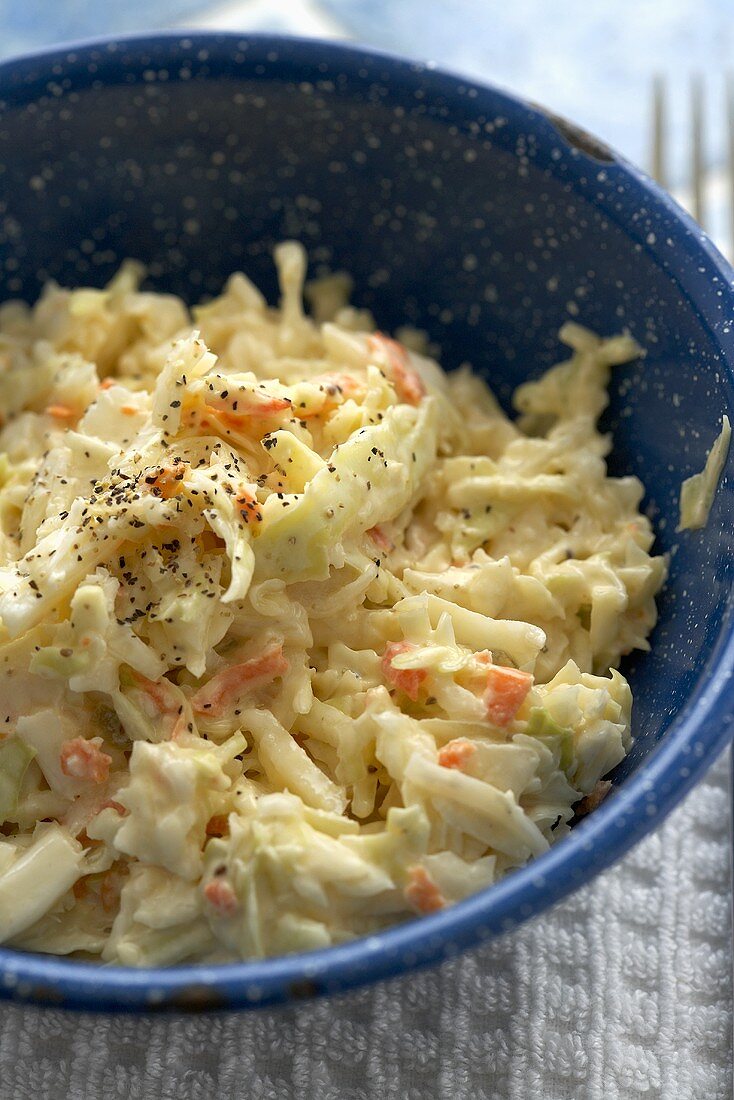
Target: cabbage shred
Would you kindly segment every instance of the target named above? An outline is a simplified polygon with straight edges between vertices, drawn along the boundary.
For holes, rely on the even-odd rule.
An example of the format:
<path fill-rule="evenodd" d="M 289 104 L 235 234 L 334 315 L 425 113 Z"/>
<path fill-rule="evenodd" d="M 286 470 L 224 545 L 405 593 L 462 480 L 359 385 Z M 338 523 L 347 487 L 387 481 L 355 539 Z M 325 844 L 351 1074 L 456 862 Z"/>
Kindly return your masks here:
<path fill-rule="evenodd" d="M 606 475 L 609 440 L 596 429 L 612 367 L 639 354 L 631 337 L 600 338 L 573 323 L 560 330 L 571 356 L 515 393 L 517 420 L 507 418 L 482 380 L 466 368 L 447 375 L 422 352 L 419 333 L 398 342 L 376 331 L 372 317 L 348 305 L 349 279 L 336 276 L 307 285 L 312 316 L 302 309 L 305 252 L 290 241 L 275 249 L 282 300 L 272 309 L 244 275 L 234 274 L 220 297 L 189 312 L 179 299 L 139 289 L 142 270 L 128 263 L 105 290 L 47 288 L 34 308 L 13 301 L 0 307 L 0 621 L 0 941 L 28 949 L 89 956 L 130 966 L 236 959 L 323 947 L 459 901 L 540 853 L 567 831 L 575 807 L 630 750 L 631 690 L 615 666 L 630 650 L 647 648 L 664 567 L 640 507 L 641 482 Z"/>

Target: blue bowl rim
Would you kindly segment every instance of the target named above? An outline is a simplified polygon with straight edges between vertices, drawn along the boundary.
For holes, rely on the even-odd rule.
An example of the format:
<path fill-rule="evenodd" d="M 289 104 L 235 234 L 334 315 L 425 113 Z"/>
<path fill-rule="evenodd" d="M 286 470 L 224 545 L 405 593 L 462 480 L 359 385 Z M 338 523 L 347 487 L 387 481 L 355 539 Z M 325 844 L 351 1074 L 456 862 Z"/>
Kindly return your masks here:
<path fill-rule="evenodd" d="M 438 962 L 535 917 L 611 865 L 656 826 L 686 794 L 730 740 L 732 719 L 726 695 L 734 672 L 734 630 L 730 606 L 703 676 L 661 741 L 634 774 L 606 802 L 547 853 L 488 889 L 446 910 L 343 945 L 309 953 L 238 963 L 134 969 L 26 953 L 0 947 L 0 998 L 73 1009 L 132 1012 L 250 1009 L 275 1003 L 338 993 Z M 85 39 L 19 55 L 0 64 L 0 82 L 34 81 L 58 62 L 81 76 L 92 52 L 164 53 L 186 41 L 192 53 L 206 49 L 210 60 L 229 59 L 246 44 L 249 62 L 276 66 L 285 60 L 296 66 L 330 60 L 354 78 L 363 65 L 382 62 L 395 82 L 429 81 L 455 104 L 468 88 L 492 97 L 494 110 L 500 104 L 508 119 L 542 132 L 578 162 L 580 173 L 601 170 L 626 184 L 632 200 L 643 200 L 651 217 L 659 219 L 680 255 L 697 263 L 701 279 L 717 284 L 733 298 L 734 272 L 709 239 L 672 198 L 640 170 L 571 123 L 507 91 L 433 64 L 358 45 L 286 35 L 196 31 L 182 28 L 175 31 Z M 716 320 L 703 318 L 722 351 L 722 368 L 734 379 L 734 341 L 727 341 Z"/>

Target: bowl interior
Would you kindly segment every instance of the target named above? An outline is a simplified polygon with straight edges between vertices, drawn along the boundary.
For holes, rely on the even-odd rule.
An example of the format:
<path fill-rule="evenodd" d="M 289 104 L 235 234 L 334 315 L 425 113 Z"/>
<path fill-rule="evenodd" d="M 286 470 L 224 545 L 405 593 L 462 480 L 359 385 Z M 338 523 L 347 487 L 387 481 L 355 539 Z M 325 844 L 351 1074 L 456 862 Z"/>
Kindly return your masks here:
<path fill-rule="evenodd" d="M 670 581 L 660 600 L 660 619 L 651 653 L 633 658 L 629 666 L 636 698 L 634 751 L 618 772 L 627 779 L 651 753 L 716 657 L 734 569 L 730 529 L 722 520 L 732 506 L 732 487 L 723 483 L 704 533 L 675 535 L 680 480 L 699 468 L 732 400 L 732 377 L 720 349 L 727 344 L 732 293 L 720 262 L 672 208 L 646 189 L 635 173 L 605 150 L 568 140 L 542 111 L 427 68 L 316 44 L 211 37 L 197 41 L 166 39 L 70 52 L 5 66 L 0 73 L 0 297 L 34 298 L 49 277 L 69 285 L 104 283 L 122 258 L 133 255 L 148 264 L 150 286 L 173 291 L 191 301 L 217 291 L 231 271 L 244 268 L 272 298 L 276 290 L 270 250 L 283 237 L 297 237 L 308 247 L 313 268 L 346 269 L 355 277 L 355 301 L 370 307 L 385 330 L 407 322 L 429 330 L 447 368 L 469 360 L 507 403 L 512 387 L 562 356 L 556 330 L 569 316 L 607 335 L 628 328 L 646 349 L 644 361 L 617 369 L 607 421 L 615 434 L 614 473 L 636 472 L 644 481 L 661 551 L 672 553 Z"/>

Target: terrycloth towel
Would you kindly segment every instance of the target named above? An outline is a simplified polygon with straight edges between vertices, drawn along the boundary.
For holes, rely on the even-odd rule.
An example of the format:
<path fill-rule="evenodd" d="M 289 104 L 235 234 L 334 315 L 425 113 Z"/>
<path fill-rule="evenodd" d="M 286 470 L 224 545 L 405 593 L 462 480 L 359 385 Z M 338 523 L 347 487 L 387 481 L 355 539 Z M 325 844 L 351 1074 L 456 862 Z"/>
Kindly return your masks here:
<path fill-rule="evenodd" d="M 623 862 L 551 912 L 506 937 L 436 969 L 329 1000 L 239 1015 L 167 1018 L 108 1017 L 11 1006 L 0 1006 L 0 1100 L 315 1100 L 730 1100 L 732 1093 L 732 965 L 729 893 L 729 783 L 723 760 L 656 834 L 637 847 Z"/>

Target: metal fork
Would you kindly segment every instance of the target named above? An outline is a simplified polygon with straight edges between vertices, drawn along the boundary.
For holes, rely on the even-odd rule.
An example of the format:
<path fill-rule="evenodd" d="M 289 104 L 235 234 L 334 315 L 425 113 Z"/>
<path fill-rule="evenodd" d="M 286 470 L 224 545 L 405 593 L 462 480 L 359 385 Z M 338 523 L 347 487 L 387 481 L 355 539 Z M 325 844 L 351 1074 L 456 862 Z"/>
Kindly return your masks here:
<path fill-rule="evenodd" d="M 734 80 L 730 74 L 725 79 L 724 93 L 725 145 L 723 151 L 723 165 L 712 171 L 707 155 L 706 99 L 704 82 L 700 76 L 694 75 L 690 80 L 688 91 L 688 142 L 687 165 L 680 188 L 671 187 L 669 117 L 670 96 L 666 78 L 657 75 L 653 80 L 652 93 L 649 173 L 664 187 L 670 189 L 705 231 L 711 231 L 711 204 L 712 190 L 723 191 L 722 199 L 725 212 L 725 226 L 720 226 L 717 243 L 721 250 L 730 257 L 734 254 Z"/>

